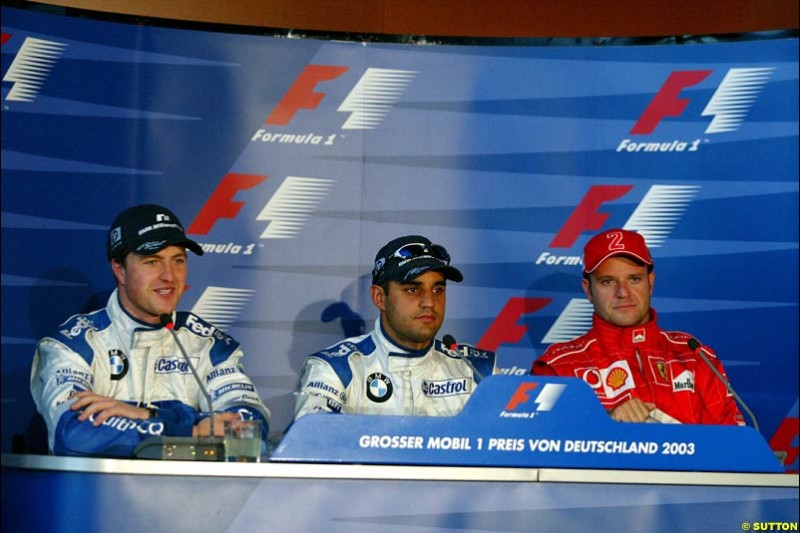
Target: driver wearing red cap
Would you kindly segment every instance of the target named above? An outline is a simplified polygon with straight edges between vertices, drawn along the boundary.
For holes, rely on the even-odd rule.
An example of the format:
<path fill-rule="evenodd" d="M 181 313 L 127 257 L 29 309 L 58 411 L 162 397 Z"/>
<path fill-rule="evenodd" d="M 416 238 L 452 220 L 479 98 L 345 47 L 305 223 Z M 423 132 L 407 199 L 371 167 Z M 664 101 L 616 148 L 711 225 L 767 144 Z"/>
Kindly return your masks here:
<path fill-rule="evenodd" d="M 654 262 L 643 237 L 635 232 L 622 229 L 612 229 L 594 236 L 584 248 L 583 290 L 594 309 L 592 328 L 586 334 L 568 342 L 552 344 L 533 364 L 531 372 L 538 375 L 577 377 L 588 383 L 614 420 L 628 422 L 675 422 L 693 424 L 744 424 L 744 419 L 725 385 L 687 344 L 691 334 L 665 331 L 658 326 L 656 311 L 650 305 L 654 283 Z M 725 371 L 713 351 L 704 346 L 704 351 L 712 356 L 709 360 L 723 376 Z"/>

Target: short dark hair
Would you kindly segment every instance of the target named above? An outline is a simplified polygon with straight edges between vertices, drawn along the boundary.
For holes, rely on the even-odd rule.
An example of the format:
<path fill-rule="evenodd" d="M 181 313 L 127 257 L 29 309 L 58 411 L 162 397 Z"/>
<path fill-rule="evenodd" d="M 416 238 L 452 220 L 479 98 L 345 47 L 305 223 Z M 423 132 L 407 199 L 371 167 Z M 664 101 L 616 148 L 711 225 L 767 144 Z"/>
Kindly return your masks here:
<path fill-rule="evenodd" d="M 389 286 L 391 282 L 391 280 L 386 280 L 380 283 L 374 285 L 376 285 L 382 289 L 384 293 L 388 295 L 389 291 Z"/>

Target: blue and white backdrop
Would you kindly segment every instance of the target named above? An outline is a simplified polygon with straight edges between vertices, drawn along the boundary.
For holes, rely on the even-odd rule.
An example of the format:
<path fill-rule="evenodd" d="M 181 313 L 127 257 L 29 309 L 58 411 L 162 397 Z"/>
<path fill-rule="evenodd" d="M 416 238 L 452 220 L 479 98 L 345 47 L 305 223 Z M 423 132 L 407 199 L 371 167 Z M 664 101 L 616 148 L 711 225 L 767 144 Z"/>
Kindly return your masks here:
<path fill-rule="evenodd" d="M 72 314 L 102 307 L 114 284 L 105 256 L 105 231 L 116 213 L 134 203 L 157 202 L 170 206 L 208 253 L 190 259 L 190 287 L 181 304 L 234 335 L 245 346 L 245 366 L 273 414 L 273 436 L 279 436 L 291 420 L 292 394 L 304 355 L 370 327 L 377 314 L 368 299 L 371 263 L 377 248 L 398 234 L 421 233 L 447 247 L 466 280 L 450 287 L 444 334 L 497 351 L 504 373 L 524 373 L 549 343 L 575 337 L 588 327 L 591 311 L 580 290 L 581 250 L 596 231 L 619 226 L 644 233 L 657 263 L 655 307 L 665 328 L 690 332 L 719 352 L 734 386 L 751 407 L 772 447 L 790 451 L 789 470 L 798 470 L 798 40 L 792 39 L 678 46 L 569 47 L 437 46 L 342 42 L 195 31 L 76 18 L 2 8 L 2 449 L 8 452 L 13 435 L 26 432 L 35 411 L 27 386 L 34 343 Z"/>

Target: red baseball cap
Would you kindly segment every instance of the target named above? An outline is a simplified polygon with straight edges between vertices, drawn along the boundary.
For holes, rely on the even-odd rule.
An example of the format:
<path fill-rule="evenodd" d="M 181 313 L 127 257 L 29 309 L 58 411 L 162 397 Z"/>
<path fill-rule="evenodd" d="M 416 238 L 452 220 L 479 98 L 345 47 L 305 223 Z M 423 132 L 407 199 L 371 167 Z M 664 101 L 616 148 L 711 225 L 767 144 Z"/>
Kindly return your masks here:
<path fill-rule="evenodd" d="M 584 248 L 584 273 L 589 274 L 599 267 L 602 262 L 611 257 L 622 255 L 626 255 L 637 261 L 649 266 L 653 266 L 653 261 L 643 236 L 636 232 L 618 228 L 614 228 L 601 233 L 591 238 Z"/>

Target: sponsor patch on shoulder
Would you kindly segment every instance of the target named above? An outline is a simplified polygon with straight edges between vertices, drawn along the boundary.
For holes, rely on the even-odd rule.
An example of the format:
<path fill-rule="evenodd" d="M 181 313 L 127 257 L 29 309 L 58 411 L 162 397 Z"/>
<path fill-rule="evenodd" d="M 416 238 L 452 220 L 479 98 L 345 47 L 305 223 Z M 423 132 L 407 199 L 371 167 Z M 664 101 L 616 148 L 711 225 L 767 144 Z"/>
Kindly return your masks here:
<path fill-rule="evenodd" d="M 85 316 L 79 316 L 71 323 L 65 324 L 65 328 L 58 331 L 67 338 L 71 340 L 80 335 L 87 330 L 92 330 L 97 331 L 97 328 L 92 321 L 92 320 Z"/>
<path fill-rule="evenodd" d="M 319 352 L 318 353 L 323 356 L 330 357 L 343 357 L 358 352 L 358 347 L 354 344 L 349 342 L 345 342 L 340 344 Z"/>
<path fill-rule="evenodd" d="M 451 357 L 459 358 L 464 357 L 476 359 L 490 359 L 492 352 L 480 349 L 468 344 L 457 344 L 455 349 L 452 349 L 440 341 L 437 341 L 437 349 Z"/>

